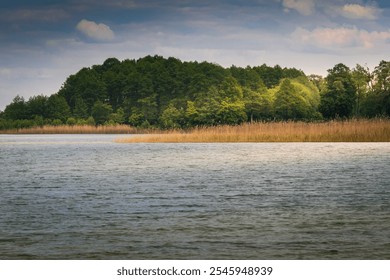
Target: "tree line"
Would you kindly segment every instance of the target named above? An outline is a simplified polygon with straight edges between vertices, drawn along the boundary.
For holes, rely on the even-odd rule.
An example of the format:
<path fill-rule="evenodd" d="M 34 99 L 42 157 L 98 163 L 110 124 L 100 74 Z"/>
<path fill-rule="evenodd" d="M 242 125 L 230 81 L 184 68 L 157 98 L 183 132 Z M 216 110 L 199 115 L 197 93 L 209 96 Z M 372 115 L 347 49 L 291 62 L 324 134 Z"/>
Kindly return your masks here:
<path fill-rule="evenodd" d="M 164 58 L 160 56 L 147 56 L 136 60 L 119 60 L 115 58 L 108 58 L 103 64 L 81 69 L 78 73 L 69 76 L 58 92 L 50 96 L 36 95 L 27 100 L 17 95 L 0 115 L 0 129 L 22 128 L 47 125 L 103 125 L 128 124 L 136 127 L 179 128 L 225 124 L 233 125 L 251 121 L 288 120 L 303 120 L 308 121 L 339 118 L 366 117 L 390 117 L 390 62 L 382 61 L 372 72 L 366 67 L 359 65 L 352 69 L 342 64 L 335 65 L 325 78 L 315 75 L 308 76 L 300 70 L 293 68 L 283 68 L 278 65 L 272 67 L 265 65 L 244 68 L 233 66 L 226 68 L 209 62 L 183 62 L 175 58 Z"/>

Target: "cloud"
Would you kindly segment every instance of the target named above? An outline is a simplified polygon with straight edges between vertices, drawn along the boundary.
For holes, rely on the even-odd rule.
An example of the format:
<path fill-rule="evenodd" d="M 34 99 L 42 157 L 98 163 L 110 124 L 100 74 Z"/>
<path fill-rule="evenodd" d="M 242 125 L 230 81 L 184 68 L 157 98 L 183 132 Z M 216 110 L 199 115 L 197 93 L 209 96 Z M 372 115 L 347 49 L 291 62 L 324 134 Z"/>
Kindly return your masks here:
<path fill-rule="evenodd" d="M 65 10 L 61 9 L 51 8 L 43 8 L 41 9 L 20 9 L 1 12 L 0 17 L 1 15 L 1 20 L 10 21 L 14 22 L 15 21 L 43 21 L 54 22 L 65 19 L 69 18 L 69 14 Z"/>
<path fill-rule="evenodd" d="M 390 39 L 390 30 L 381 32 L 375 31 L 371 32 L 364 30 L 358 29 L 355 27 L 351 28 L 343 27 L 337 28 L 317 28 L 311 31 L 303 28 L 298 28 L 293 32 L 292 37 L 301 43 L 327 49 L 356 48 L 371 49 L 379 45 L 388 44 L 388 40 Z"/>
<path fill-rule="evenodd" d="M 380 12 L 380 11 L 377 7 L 371 6 L 364 6 L 357 4 L 347 4 L 343 6 L 339 12 L 339 14 L 347 18 L 352 19 L 362 19 L 373 20 L 377 19 Z"/>
<path fill-rule="evenodd" d="M 314 12 L 315 6 L 314 0 L 283 0 L 283 6 L 285 7 L 286 11 L 289 11 L 291 9 L 298 11 L 301 14 L 306 16 L 310 15 Z"/>
<path fill-rule="evenodd" d="M 104 24 L 100 23 L 100 24 L 96 23 L 93 21 L 89 21 L 85 19 L 83 19 L 77 24 L 76 29 L 91 39 L 99 41 L 111 41 L 113 40 L 115 36 L 114 32 L 110 29 L 110 27 Z"/>

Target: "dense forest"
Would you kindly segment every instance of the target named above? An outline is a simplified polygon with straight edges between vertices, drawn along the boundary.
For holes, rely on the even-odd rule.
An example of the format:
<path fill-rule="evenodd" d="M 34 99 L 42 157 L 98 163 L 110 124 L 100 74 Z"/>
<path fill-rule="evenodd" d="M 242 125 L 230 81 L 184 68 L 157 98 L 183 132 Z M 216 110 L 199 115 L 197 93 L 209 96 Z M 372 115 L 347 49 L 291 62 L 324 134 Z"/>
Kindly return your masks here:
<path fill-rule="evenodd" d="M 371 73 L 368 68 L 358 65 L 353 69 L 339 63 L 329 70 L 326 77 L 314 75 L 307 76 L 301 71 L 294 68 L 283 68 L 277 65 L 273 67 L 265 65 L 244 68 L 233 66 L 229 68 L 206 62 L 184 62 L 172 57 L 167 59 L 160 56 L 147 56 L 141 59 L 120 61 L 115 58 L 109 58 L 103 64 L 81 69 L 78 73 L 69 76 L 58 92 L 50 96 L 36 95 L 27 100 L 17 95 L 0 115 L 0 129 L 24 128 L 47 125 L 103 125 L 128 124 L 136 127 L 179 128 L 187 128 L 197 126 L 209 126 L 221 124 L 238 124 L 249 121 L 298 120 L 310 121 L 340 118 L 345 119 L 357 117 L 390 117 L 390 62 L 382 61 Z"/>

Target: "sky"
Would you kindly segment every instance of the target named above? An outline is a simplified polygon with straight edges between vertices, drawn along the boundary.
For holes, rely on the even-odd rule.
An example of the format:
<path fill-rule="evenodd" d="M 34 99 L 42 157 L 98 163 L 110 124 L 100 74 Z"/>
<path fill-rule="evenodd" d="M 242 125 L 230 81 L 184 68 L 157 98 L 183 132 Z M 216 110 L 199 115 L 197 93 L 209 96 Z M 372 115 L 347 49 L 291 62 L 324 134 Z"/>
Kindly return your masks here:
<path fill-rule="evenodd" d="M 390 60 L 390 0 L 369 1 L 361 0 L 252 0 L 244 1 L 222 0 L 71 0 L 1 0 L 0 7 L 0 111 L 18 94 L 27 100 L 31 96 L 43 94 L 48 96 L 57 92 L 68 77 L 82 68 L 103 63 L 107 58 L 136 59 L 149 55 L 173 56 L 184 61 L 207 61 L 228 67 L 232 65 L 244 67 L 266 64 L 271 66 L 294 67 L 308 74 L 326 75 L 328 70 L 338 63 L 343 63 L 352 68 L 359 64 L 373 69 L 382 60 Z"/>

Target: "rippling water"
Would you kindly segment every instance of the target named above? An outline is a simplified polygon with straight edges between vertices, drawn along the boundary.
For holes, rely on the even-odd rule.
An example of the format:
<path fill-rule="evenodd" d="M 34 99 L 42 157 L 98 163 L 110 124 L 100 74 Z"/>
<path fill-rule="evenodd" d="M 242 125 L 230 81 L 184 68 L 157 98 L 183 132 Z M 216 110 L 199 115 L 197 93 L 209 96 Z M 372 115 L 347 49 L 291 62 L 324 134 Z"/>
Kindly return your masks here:
<path fill-rule="evenodd" d="M 112 141 L 116 135 L 0 135 L 0 259 L 390 259 L 390 143 L 303 143 L 209 144 L 117 144 Z"/>

